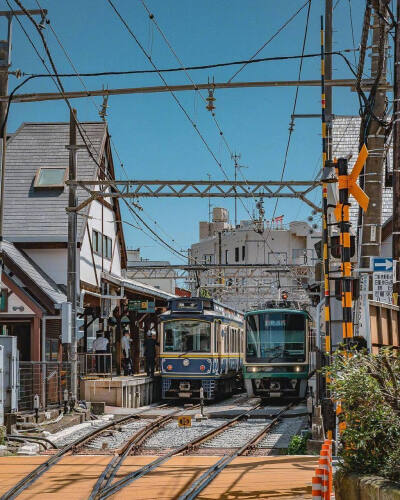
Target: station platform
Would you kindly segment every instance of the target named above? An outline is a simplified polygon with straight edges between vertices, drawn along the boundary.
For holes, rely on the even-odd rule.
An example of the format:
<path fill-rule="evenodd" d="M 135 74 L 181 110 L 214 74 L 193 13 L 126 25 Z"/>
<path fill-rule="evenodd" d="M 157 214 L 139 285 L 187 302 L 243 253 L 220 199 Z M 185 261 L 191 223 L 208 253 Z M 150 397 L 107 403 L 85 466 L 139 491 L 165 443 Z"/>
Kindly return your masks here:
<path fill-rule="evenodd" d="M 291 500 L 312 499 L 311 490 L 311 482 L 318 459 L 314 456 L 298 456 L 264 457 L 251 456 L 237 458 L 200 493 L 203 500 L 239 498 L 254 499 L 280 499 Z M 22 493 L 18 498 L 31 499 L 37 498 L 46 499 L 73 498 L 74 500 L 87 499 L 97 479 L 112 457 L 108 456 L 81 456 L 66 456 Z M 111 498 L 122 499 L 134 498 L 138 500 L 170 500 L 178 498 L 191 482 L 198 477 L 209 467 L 218 461 L 221 457 L 207 456 L 175 456 L 155 470 L 127 486 Z M 4 494 L 7 490 L 48 457 L 36 456 L 32 457 L 0 457 L 0 495 Z M 156 457 L 148 456 L 129 456 L 118 471 L 117 480 L 129 472 L 133 471 L 152 461 Z"/>
<path fill-rule="evenodd" d="M 80 398 L 92 402 L 103 402 L 107 405 L 122 408 L 138 408 L 159 401 L 161 392 L 160 376 L 156 375 L 153 377 L 142 375 L 136 375 L 132 376 L 121 376 L 83 379 L 80 383 Z"/>

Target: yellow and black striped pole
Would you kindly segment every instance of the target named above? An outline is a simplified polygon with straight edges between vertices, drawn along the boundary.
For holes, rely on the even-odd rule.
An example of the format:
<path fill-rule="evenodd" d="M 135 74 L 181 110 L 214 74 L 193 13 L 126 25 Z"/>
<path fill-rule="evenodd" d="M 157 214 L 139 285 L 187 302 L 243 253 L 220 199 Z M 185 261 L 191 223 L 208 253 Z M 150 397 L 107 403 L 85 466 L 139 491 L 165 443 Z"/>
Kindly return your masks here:
<path fill-rule="evenodd" d="M 349 188 L 348 165 L 347 159 L 340 158 L 337 165 L 338 169 L 339 203 L 339 208 L 338 206 L 340 236 L 341 258 L 342 287 L 341 292 L 342 297 L 343 323 L 343 339 L 345 344 L 349 345 L 353 336 L 353 327 L 352 308 L 353 304 L 352 297 L 352 285 L 351 252 L 350 245 L 351 241 L 350 236 L 349 199 Z"/>
<path fill-rule="evenodd" d="M 330 311 L 330 297 L 329 274 L 329 252 L 328 213 L 328 187 L 326 182 L 324 182 L 322 188 L 323 195 L 322 204 L 323 211 L 322 222 L 323 261 L 324 281 L 324 299 L 325 321 L 325 352 L 329 355 L 331 351 L 331 334 Z M 321 114 L 322 136 L 322 167 L 326 167 L 327 153 L 327 132 L 325 112 L 325 65 L 324 42 L 324 33 L 323 16 L 321 16 Z"/>

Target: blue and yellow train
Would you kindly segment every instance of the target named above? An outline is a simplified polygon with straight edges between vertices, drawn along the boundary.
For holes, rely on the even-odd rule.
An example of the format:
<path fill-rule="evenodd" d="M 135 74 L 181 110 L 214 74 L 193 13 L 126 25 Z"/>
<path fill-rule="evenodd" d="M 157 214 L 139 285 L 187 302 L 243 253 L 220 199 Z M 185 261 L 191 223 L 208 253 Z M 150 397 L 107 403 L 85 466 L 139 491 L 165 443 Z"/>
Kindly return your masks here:
<path fill-rule="evenodd" d="M 314 372 L 312 364 L 311 346 L 312 338 L 311 332 L 312 320 L 308 312 L 299 308 L 297 304 L 284 301 L 268 304 L 266 309 L 247 312 L 245 316 L 245 355 L 243 363 L 243 376 L 246 389 L 249 396 L 256 395 L 266 399 L 275 397 L 282 398 L 303 398 L 306 393 L 309 379 Z"/>
<path fill-rule="evenodd" d="M 167 311 L 159 316 L 161 329 L 160 348 L 162 387 L 162 399 L 171 399 L 187 398 L 196 399 L 200 397 L 200 388 L 203 388 L 205 400 L 210 400 L 232 393 L 241 375 L 244 343 L 243 313 L 223 305 L 210 298 L 185 298 L 170 299 Z"/>

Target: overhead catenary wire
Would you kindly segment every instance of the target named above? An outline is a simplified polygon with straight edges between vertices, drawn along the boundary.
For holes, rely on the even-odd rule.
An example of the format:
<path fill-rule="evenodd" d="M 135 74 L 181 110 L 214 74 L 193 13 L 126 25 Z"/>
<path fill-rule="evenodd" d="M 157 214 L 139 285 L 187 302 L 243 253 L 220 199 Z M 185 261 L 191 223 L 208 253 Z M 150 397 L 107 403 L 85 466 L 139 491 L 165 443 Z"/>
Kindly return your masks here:
<path fill-rule="evenodd" d="M 48 25 L 62 51 L 67 59 L 69 63 L 75 72 L 75 76 L 77 77 L 85 90 L 89 93 L 89 92 L 85 83 L 73 62 L 71 58 L 56 32 L 51 23 L 48 23 Z M 114 150 L 119 161 L 121 169 L 125 175 L 126 179 L 130 179 L 121 159 L 115 144 L 110 134 L 110 142 L 111 146 Z M 172 242 L 172 243 L 176 243 L 174 238 L 169 235 L 162 227 L 161 225 L 154 221 L 150 215 L 145 212 L 142 207 L 143 211 L 149 219 L 151 219 L 153 223 L 158 225 L 159 230 L 163 232 Z M 98 105 L 92 96 L 89 95 L 94 106 L 97 112 L 100 112 L 101 106 Z M 35 0 L 37 5 L 40 10 L 43 10 L 42 6 L 40 5 L 39 0 Z"/>
<path fill-rule="evenodd" d="M 158 69 L 151 57 L 136 36 L 131 28 L 127 22 L 116 7 L 112 0 L 106 0 L 129 33 L 145 56 L 146 56 L 150 63 L 156 71 L 178 106 L 182 111 L 200 138 L 206 148 L 210 154 L 221 170 L 225 171 L 224 170 L 221 163 L 217 158 L 216 155 L 209 145 L 207 141 L 202 133 L 199 129 L 194 121 L 175 93 L 170 87 L 165 79 L 163 75 Z"/>
<path fill-rule="evenodd" d="M 250 61 L 254 59 L 264 48 L 289 25 L 292 20 L 296 18 L 299 13 L 305 8 L 309 0 L 306 0 L 306 1 L 288 20 L 269 38 L 253 55 L 250 59 Z M 232 76 L 228 81 L 228 83 L 232 81 L 249 63 L 244 63 L 241 68 L 238 69 Z"/>
<path fill-rule="evenodd" d="M 156 19 L 154 15 L 149 9 L 147 5 L 144 0 L 141 0 L 141 2 L 149 17 L 149 18 L 156 28 L 162 37 L 167 46 L 177 61 L 181 66 L 187 77 L 192 84 L 195 91 L 200 97 L 205 105 L 207 106 L 207 101 L 192 78 L 189 72 L 175 50 L 164 32 L 161 28 Z M 220 124 L 215 115 L 215 111 L 211 111 L 211 116 L 221 138 L 228 152 L 230 158 L 234 157 L 233 156 L 233 151 L 224 133 Z M 226 179 L 229 180 L 229 178 L 225 170 L 223 168 L 222 171 Z M 244 201 L 240 199 L 241 203 L 247 212 L 249 212 L 245 205 Z M 212 88 L 212 84 L 210 84 L 210 88 Z M 247 182 L 244 176 L 243 179 Z"/>
<path fill-rule="evenodd" d="M 195 65 L 182 67 L 164 68 L 159 68 L 156 70 L 132 70 L 112 71 L 90 72 L 78 72 L 81 77 L 119 76 L 128 75 L 134 75 L 177 72 L 193 71 L 226 67 L 243 64 L 255 64 L 265 62 L 272 62 L 321 57 L 319 53 L 302 54 L 295 55 L 275 56 L 254 59 L 240 60 L 220 63 L 201 65 Z M 327 55 L 335 55 L 348 58 L 343 54 L 357 52 L 361 49 L 357 48 L 348 48 L 324 53 Z M 56 74 L 21 72 L 21 76 L 32 76 L 35 78 L 48 78 Z M 77 77 L 76 73 L 58 73 L 58 76 L 64 78 L 68 78 Z"/>
<path fill-rule="evenodd" d="M 284 160 L 281 173 L 280 180 L 282 182 L 287 166 L 287 162 L 292 136 L 294 129 L 294 120 L 293 116 L 296 111 L 299 92 L 299 87 L 297 85 L 291 115 L 291 120 L 289 126 L 289 132 L 285 152 Z M 302 46 L 302 53 L 304 55 L 307 38 L 311 6 L 311 0 L 308 0 L 308 7 L 306 16 L 306 20 Z M 272 226 L 273 221 L 276 215 L 276 211 L 278 206 L 278 199 L 276 199 L 275 205 L 271 219 L 271 223 L 269 227 L 269 230 L 265 239 L 266 242 L 271 232 Z M 302 72 L 303 64 L 303 60 L 301 58 L 298 73 L 298 80 L 300 80 Z"/>
<path fill-rule="evenodd" d="M 149 61 L 153 67 L 158 73 L 164 84 L 171 94 L 178 105 L 192 124 L 193 126 L 194 123 L 190 116 L 177 97 L 175 93 L 171 90 L 162 74 L 158 71 L 156 66 L 151 57 L 137 38 L 125 19 L 123 17 L 114 4 L 112 0 L 107 0 L 107 1 L 130 34 Z M 220 162 L 216 158 L 214 153 L 210 150 L 209 150 L 215 160 L 217 164 L 223 172 L 226 177 L 227 175 Z M 196 127 L 196 130 L 203 141 L 208 146 L 199 130 Z M 303 287 L 301 280 L 295 275 L 295 278 L 299 284 Z M 243 205 L 248 213 L 251 220 L 253 219 L 247 208 Z M 265 242 L 271 251 L 273 251 L 266 239 Z M 311 0 L 307 0 L 307 4 L 308 2 Z M 288 268 L 291 272 L 290 268 Z"/>
<path fill-rule="evenodd" d="M 72 112 L 72 107 L 68 99 L 66 98 L 63 86 L 58 76 L 57 70 L 46 41 L 39 27 L 34 19 L 19 0 L 13 0 L 27 16 L 37 30 L 42 41 L 45 51 L 55 75 L 53 78 L 52 78 L 69 109 Z M 95 149 L 88 136 L 85 139 L 85 132 L 80 123 L 75 116 L 74 119 L 81 138 L 90 157 L 107 178 L 108 174 L 95 157 L 87 142 L 90 142 L 93 149 L 95 152 Z M 122 198 L 129 211 L 144 224 L 146 228 L 160 240 L 163 244 L 177 255 L 186 259 L 186 257 L 166 242 L 156 233 L 148 225 L 137 213 L 129 203 L 123 198 Z M 47 71 L 50 72 L 45 60 L 41 56 L 39 52 L 20 20 L 18 15 L 16 19 L 31 45 Z M 14 13 L 14 11 L 8 0 L 6 1 L 12 13 Z M 7 120 L 8 114 L 7 112 L 6 118 Z M 74 117 L 74 113 L 70 114 Z M 114 189 L 118 192 L 117 188 Z"/>

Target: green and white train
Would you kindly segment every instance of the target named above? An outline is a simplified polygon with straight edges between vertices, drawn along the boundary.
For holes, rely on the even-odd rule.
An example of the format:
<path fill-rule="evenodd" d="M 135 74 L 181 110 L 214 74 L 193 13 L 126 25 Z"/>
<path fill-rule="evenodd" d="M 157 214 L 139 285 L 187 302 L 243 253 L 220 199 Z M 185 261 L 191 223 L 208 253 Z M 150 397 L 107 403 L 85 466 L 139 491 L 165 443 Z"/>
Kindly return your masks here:
<path fill-rule="evenodd" d="M 308 312 L 296 307 L 293 303 L 287 302 L 267 303 L 268 308 L 262 310 L 250 311 L 245 314 L 245 344 L 243 366 L 243 376 L 246 389 L 249 396 L 254 395 L 264 398 L 302 398 L 306 395 L 309 379 L 314 371 L 312 364 L 311 347 L 312 338 L 311 333 L 312 319 Z"/>

